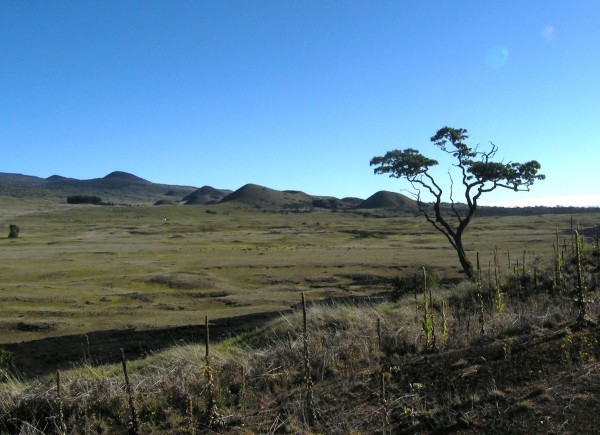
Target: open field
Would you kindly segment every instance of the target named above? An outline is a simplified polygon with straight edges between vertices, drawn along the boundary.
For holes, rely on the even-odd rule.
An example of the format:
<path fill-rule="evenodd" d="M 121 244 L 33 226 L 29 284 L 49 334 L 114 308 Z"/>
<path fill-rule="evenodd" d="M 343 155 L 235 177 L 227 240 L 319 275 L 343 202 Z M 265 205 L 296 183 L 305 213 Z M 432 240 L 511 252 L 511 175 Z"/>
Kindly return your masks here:
<path fill-rule="evenodd" d="M 226 205 L 212 206 L 121 207 L 61 206 L 40 211 L 31 205 L 24 207 L 21 215 L 16 204 L 8 207 L 12 212 L 3 215 L 2 229 L 13 223 L 21 227 L 21 236 L 17 239 L 0 238 L 0 344 L 103 330 L 134 330 L 199 324 L 206 314 L 213 319 L 286 309 L 298 302 L 300 292 L 305 291 L 313 299 L 371 295 L 390 289 L 390 279 L 398 276 L 412 276 L 421 265 L 429 265 L 441 277 L 454 278 L 459 276 L 458 261 L 445 239 L 419 217 L 380 217 L 367 213 L 344 212 L 280 213 L 243 210 Z M 549 258 L 558 228 L 568 237 L 570 215 L 540 215 L 523 217 L 480 217 L 474 221 L 466 236 L 467 246 L 473 252 L 479 249 L 484 267 L 492 257 L 495 245 L 506 262 L 509 251 L 513 261 L 534 262 L 536 257 Z M 591 228 L 600 221 L 600 213 L 574 215 L 574 221 Z"/>
<path fill-rule="evenodd" d="M 236 208 L 232 205 L 143 207 L 53 206 L 41 211 L 39 202 L 2 214 L 2 225 L 19 224 L 22 233 L 18 239 L 1 238 L 0 340 L 0 429 L 7 433 L 366 433 L 591 433 L 597 426 L 594 411 L 600 402 L 598 303 L 598 245 L 596 231 L 600 213 L 480 217 L 473 222 L 466 240 L 473 257 L 480 251 L 485 285 L 461 280 L 455 255 L 445 240 L 419 216 L 391 216 L 385 211 L 281 213 Z M 411 277 L 423 265 L 452 284 L 433 285 L 426 294 L 414 287 L 394 301 L 373 296 L 392 292 L 396 277 Z M 588 323 L 577 324 L 578 308 L 575 294 L 578 266 L 588 289 Z M 585 261 L 575 262 L 571 226 L 579 223 L 587 237 Z M 553 250 L 557 232 L 565 254 L 558 285 L 553 285 Z M 498 247 L 499 277 L 497 291 L 487 267 Z M 122 348 L 129 363 L 132 394 L 118 363 Z M 204 345 L 204 316 L 210 317 L 211 357 Z M 301 292 L 311 301 L 302 319 Z"/>

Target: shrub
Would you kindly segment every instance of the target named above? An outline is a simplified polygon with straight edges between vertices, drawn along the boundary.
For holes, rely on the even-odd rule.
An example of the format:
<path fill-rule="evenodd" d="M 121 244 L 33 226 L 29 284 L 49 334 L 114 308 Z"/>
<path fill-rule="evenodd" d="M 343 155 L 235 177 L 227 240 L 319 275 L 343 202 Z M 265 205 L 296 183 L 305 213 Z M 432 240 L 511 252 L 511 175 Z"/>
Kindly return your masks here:
<path fill-rule="evenodd" d="M 101 205 L 103 202 L 101 198 L 97 196 L 89 195 L 72 195 L 67 198 L 67 203 L 70 204 L 88 204 Z"/>
<path fill-rule="evenodd" d="M 425 266 L 416 271 L 413 277 L 397 277 L 393 279 L 393 288 L 391 296 L 393 301 L 397 301 L 405 295 L 408 294 L 422 292 L 423 290 L 423 268 L 425 269 L 425 280 L 426 288 L 430 288 L 438 286 L 440 280 L 437 275 L 434 274 L 429 266 Z"/>

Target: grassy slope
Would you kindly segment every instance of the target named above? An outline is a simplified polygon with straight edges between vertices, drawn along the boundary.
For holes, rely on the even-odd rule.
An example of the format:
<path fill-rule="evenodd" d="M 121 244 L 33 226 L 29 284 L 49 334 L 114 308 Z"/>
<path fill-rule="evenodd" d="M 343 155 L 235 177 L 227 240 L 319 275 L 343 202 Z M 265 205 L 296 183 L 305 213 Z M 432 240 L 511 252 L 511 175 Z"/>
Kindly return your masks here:
<path fill-rule="evenodd" d="M 26 208 L 13 221 L 22 227 L 22 237 L 16 240 L 0 239 L 1 317 L 5 342 L 109 328 L 153 328 L 157 326 L 199 324 L 207 314 L 212 318 L 286 308 L 298 302 L 300 291 L 306 291 L 310 300 L 331 296 L 372 294 L 390 288 L 383 278 L 412 274 L 421 264 L 431 264 L 440 276 L 457 276 L 455 257 L 444 241 L 418 218 L 379 218 L 354 213 L 268 213 L 241 211 L 231 207 L 59 207 L 41 212 Z M 465 286 L 435 291 L 437 301 L 459 296 L 449 308 L 450 339 L 446 350 L 422 355 L 422 335 L 412 297 L 375 307 L 313 307 L 309 312 L 316 403 L 320 415 L 317 430 L 326 433 L 375 432 L 385 428 L 379 378 L 385 370 L 389 427 L 393 432 L 532 433 L 543 431 L 581 434 L 597 426 L 590 416 L 599 403 L 598 330 L 574 333 L 564 327 L 574 316 L 569 298 L 533 295 L 522 303 L 515 293 L 508 296 L 508 311 L 498 316 L 486 307 L 487 337 L 479 339 L 477 311 Z M 212 350 L 221 412 L 227 415 L 227 431 L 286 432 L 310 432 L 303 413 L 302 350 L 298 312 L 275 321 L 262 330 L 223 342 Z M 204 348 L 184 345 L 131 364 L 138 405 L 145 431 L 184 433 L 190 429 L 189 398 L 196 428 L 201 431 L 206 384 L 202 375 Z M 86 365 L 64 375 L 64 411 L 68 426 L 76 431 L 94 430 L 120 434 L 127 426 L 127 405 L 119 366 Z M 527 265 L 549 266 L 555 228 L 566 228 L 559 238 L 567 238 L 569 219 L 565 216 L 478 218 L 468 234 L 469 245 L 481 250 L 484 267 L 498 245 L 505 275 L 508 246 L 513 264 L 525 257 Z M 25 383 L 8 375 L 2 389 L 1 424 L 31 424 L 52 432 L 57 416 L 54 382 L 49 376 Z M 585 228 L 597 224 L 598 213 L 575 217 Z M 384 348 L 377 347 L 376 321 L 381 319 Z M 92 348 L 91 361 L 102 361 L 102 349 Z M 593 305 L 593 317 L 598 315 L 597 303 Z M 242 383 L 240 366 L 247 376 Z"/>
<path fill-rule="evenodd" d="M 134 398 L 143 433 L 342 433 L 593 433 L 598 423 L 595 410 L 600 402 L 599 328 L 575 332 L 565 326 L 573 314 L 564 299 L 535 295 L 522 304 L 512 295 L 506 311 L 502 315 L 488 311 L 485 318 L 490 330 L 482 340 L 476 325 L 477 313 L 459 309 L 448 312 L 449 342 L 435 352 L 423 352 L 423 340 L 411 295 L 396 304 L 312 306 L 307 313 L 316 424 L 308 425 L 303 370 L 302 315 L 297 311 L 269 323 L 264 328 L 211 346 L 210 354 L 212 381 L 218 413 L 225 426 L 207 428 L 206 406 L 208 391 L 204 345 L 179 346 L 128 365 L 135 394 Z M 85 363 L 78 369 L 63 373 L 60 400 L 67 429 L 79 433 L 124 433 L 129 426 L 129 409 L 120 365 L 93 366 Z M 31 425 L 53 434 L 61 415 L 53 377 L 46 377 L 26 384 L 10 376 L 0 388 L 4 400 L 0 404 L 0 429 L 13 432 Z M 467 297 L 467 287 L 452 288 L 453 296 Z M 450 296 L 442 289 L 435 290 L 437 300 Z M 377 319 L 380 325 L 382 347 L 378 345 Z M 593 305 L 593 316 L 598 316 L 598 304 Z M 464 322 L 464 315 L 471 318 L 473 323 Z"/>
<path fill-rule="evenodd" d="M 372 294 L 382 290 L 380 284 L 397 275 L 412 275 L 422 264 L 430 264 L 441 276 L 458 277 L 457 261 L 444 239 L 419 218 L 374 218 L 354 213 L 268 213 L 243 211 L 225 205 L 214 207 L 128 207 L 62 206 L 42 212 L 25 208 L 23 216 L 3 218 L 3 227 L 16 222 L 21 228 L 21 237 L 17 239 L 0 238 L 0 301 L 1 343 L 105 329 L 144 328 L 196 324 L 207 313 L 213 318 L 288 308 L 301 291 L 309 291 L 314 298 Z M 491 259 L 495 244 L 504 253 L 509 245 L 514 259 L 525 256 L 527 262 L 552 250 L 554 227 L 565 227 L 565 215 L 515 218 L 482 218 L 474 222 L 467 239 L 469 247 L 480 249 L 483 262 Z M 589 225 L 597 215 L 581 215 L 582 224 Z"/>
<path fill-rule="evenodd" d="M 0 238 L 0 326 L 0 343 L 108 329 L 146 328 L 196 324 L 207 314 L 215 318 L 288 308 L 302 290 L 309 292 L 313 298 L 374 294 L 386 288 L 386 281 L 398 275 L 411 275 L 423 264 L 431 265 L 440 276 L 459 277 L 455 255 L 443 238 L 419 218 L 375 218 L 360 214 L 323 212 L 290 214 L 241 211 L 231 206 L 193 207 L 107 207 L 62 205 L 44 212 L 25 206 L 21 216 L 4 217 L 2 227 L 15 222 L 22 228 L 20 239 Z M 480 250 L 484 265 L 491 258 L 495 245 L 504 256 L 509 248 L 514 262 L 524 256 L 527 263 L 551 251 L 556 227 L 565 228 L 565 216 L 482 218 L 475 221 L 467 236 L 468 247 Z M 585 226 L 598 219 L 596 214 L 578 216 Z"/>

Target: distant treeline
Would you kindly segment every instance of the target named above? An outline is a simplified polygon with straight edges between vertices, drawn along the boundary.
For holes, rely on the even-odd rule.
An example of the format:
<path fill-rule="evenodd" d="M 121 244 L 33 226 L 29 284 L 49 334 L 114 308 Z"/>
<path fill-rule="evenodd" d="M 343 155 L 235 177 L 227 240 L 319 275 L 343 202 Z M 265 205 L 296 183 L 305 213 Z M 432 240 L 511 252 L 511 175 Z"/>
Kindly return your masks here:
<path fill-rule="evenodd" d="M 101 198 L 97 196 L 91 195 L 72 195 L 67 198 L 67 204 L 82 204 L 105 205 L 115 205 L 112 203 L 107 203 L 103 202 Z"/>
<path fill-rule="evenodd" d="M 600 211 L 600 207 L 587 207 L 557 206 L 553 207 L 543 206 L 521 207 L 505 207 L 479 206 L 476 211 L 477 216 L 498 217 L 505 216 L 528 216 L 544 214 L 579 214 L 592 213 Z M 466 204 L 455 204 L 454 210 L 464 215 L 468 210 Z M 442 209 L 445 212 L 454 212 L 450 204 L 442 204 Z M 433 208 L 428 203 L 423 206 L 428 212 L 433 213 Z"/>
<path fill-rule="evenodd" d="M 478 216 L 525 216 L 545 214 L 577 214 L 592 213 L 600 211 L 600 208 L 596 207 L 575 207 L 571 206 L 567 207 L 563 206 L 548 207 L 544 206 L 524 207 L 505 208 L 501 207 L 484 207 L 486 206 L 478 208 L 477 213 Z"/>

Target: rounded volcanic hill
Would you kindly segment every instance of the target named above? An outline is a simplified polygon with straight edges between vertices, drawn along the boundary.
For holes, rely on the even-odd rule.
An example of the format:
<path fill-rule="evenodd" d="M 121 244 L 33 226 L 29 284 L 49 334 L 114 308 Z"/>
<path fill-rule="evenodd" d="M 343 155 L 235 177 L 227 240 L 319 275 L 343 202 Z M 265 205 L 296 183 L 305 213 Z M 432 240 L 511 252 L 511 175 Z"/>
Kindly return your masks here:
<path fill-rule="evenodd" d="M 154 183 L 137 176 L 130 173 L 119 171 L 114 171 L 104 177 L 86 180 L 81 180 L 80 185 L 81 187 L 90 189 L 109 189 L 113 190 L 115 189 L 136 188 L 136 189 L 149 187 L 154 185 Z"/>
<path fill-rule="evenodd" d="M 247 184 L 223 198 L 220 203 L 235 203 L 254 208 L 273 210 L 280 209 L 290 209 L 311 208 L 312 197 L 302 192 L 296 191 L 280 191 L 254 184 Z"/>
<path fill-rule="evenodd" d="M 222 199 L 233 192 L 231 190 L 219 189 L 214 188 L 210 186 L 204 186 L 200 188 L 183 197 L 182 201 L 185 201 L 185 205 L 202 205 L 215 204 L 222 200 Z"/>
<path fill-rule="evenodd" d="M 79 180 L 72 178 L 62 176 L 58 175 L 53 175 L 51 176 L 46 178 L 45 180 L 48 182 L 74 182 L 79 181 Z"/>
<path fill-rule="evenodd" d="M 408 211 L 417 211 L 418 207 L 416 201 L 404 195 L 398 193 L 386 191 L 379 191 L 374 194 L 359 204 L 356 208 L 365 209 L 400 209 Z"/>
<path fill-rule="evenodd" d="M 165 199 L 162 199 L 157 201 L 152 205 L 157 206 L 165 206 L 178 205 L 177 201 Z"/>
<path fill-rule="evenodd" d="M 149 183 L 149 181 L 137 176 L 130 173 L 125 172 L 121 171 L 114 171 L 102 178 L 105 180 L 110 180 L 126 182 L 134 182 Z"/>

